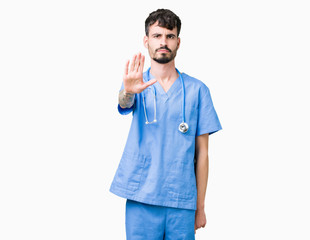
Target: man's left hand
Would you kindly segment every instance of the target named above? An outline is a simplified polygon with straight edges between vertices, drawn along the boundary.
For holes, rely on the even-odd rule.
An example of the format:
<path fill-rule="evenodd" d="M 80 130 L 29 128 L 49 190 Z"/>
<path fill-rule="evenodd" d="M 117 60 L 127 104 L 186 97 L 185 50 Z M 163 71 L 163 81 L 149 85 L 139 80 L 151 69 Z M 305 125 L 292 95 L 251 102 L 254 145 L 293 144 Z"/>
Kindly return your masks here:
<path fill-rule="evenodd" d="M 202 227 L 203 228 L 205 227 L 206 223 L 207 222 L 205 213 L 204 209 L 197 209 L 195 213 L 195 233 L 196 235 L 196 230 Z"/>

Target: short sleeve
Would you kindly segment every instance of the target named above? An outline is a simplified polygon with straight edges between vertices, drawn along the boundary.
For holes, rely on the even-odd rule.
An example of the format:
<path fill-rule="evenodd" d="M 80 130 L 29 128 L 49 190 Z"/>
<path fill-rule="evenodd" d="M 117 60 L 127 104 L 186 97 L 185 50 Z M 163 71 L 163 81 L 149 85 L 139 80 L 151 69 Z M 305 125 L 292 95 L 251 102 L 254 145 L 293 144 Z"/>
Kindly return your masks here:
<path fill-rule="evenodd" d="M 203 86 L 205 87 L 202 87 L 199 95 L 198 114 L 197 128 L 196 135 L 197 136 L 208 133 L 210 135 L 222 129 L 222 127 L 217 114 L 213 105 L 210 92 L 208 87 L 204 85 Z"/>
<path fill-rule="evenodd" d="M 126 115 L 132 112 L 135 106 L 135 102 L 132 107 L 128 108 L 122 108 L 118 103 L 118 112 L 123 115 Z M 123 82 L 119 91 L 123 90 L 124 88 Z M 136 96 L 135 97 L 136 99 Z"/>

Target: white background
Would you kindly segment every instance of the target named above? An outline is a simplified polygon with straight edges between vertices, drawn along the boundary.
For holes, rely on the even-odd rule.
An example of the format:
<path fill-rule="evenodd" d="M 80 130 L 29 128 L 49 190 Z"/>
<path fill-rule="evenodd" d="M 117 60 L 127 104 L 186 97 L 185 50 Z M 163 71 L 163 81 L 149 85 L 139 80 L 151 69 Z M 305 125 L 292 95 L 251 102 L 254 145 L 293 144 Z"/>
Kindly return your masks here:
<path fill-rule="evenodd" d="M 265 239 L 310 239 L 309 176 L 309 121 L 310 39 L 309 28 L 310 18 L 308 1 L 245 0 L 223 1 L 133 1 L 15 1 L 1 1 L 0 8 L 0 224 L 0 239 L 62 240 L 75 239 L 125 239 L 125 200 L 114 195 L 108 191 L 123 150 L 131 121 L 131 115 L 122 116 L 117 113 L 117 94 L 120 87 L 125 62 L 138 52 L 147 53 L 143 46 L 144 22 L 149 13 L 159 8 L 170 8 L 182 19 L 181 46 L 176 59 L 176 66 L 182 71 L 204 81 L 210 89 L 213 101 L 223 127 L 222 131 L 210 136 L 210 172 L 206 200 L 207 227 L 197 231 L 196 238 L 217 240 L 230 239 L 246 240 Z M 145 69 L 150 62 L 147 56 Z"/>

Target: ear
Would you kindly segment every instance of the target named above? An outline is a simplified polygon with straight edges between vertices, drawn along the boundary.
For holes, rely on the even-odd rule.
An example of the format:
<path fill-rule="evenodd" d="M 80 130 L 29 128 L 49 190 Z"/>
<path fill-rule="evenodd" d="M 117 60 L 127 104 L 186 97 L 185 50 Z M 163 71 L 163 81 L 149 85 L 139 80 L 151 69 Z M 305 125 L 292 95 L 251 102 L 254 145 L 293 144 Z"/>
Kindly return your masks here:
<path fill-rule="evenodd" d="M 177 49 L 179 49 L 181 40 L 179 36 L 178 39 Z"/>
<path fill-rule="evenodd" d="M 144 36 L 143 43 L 146 49 L 147 48 L 148 50 L 148 36 Z"/>

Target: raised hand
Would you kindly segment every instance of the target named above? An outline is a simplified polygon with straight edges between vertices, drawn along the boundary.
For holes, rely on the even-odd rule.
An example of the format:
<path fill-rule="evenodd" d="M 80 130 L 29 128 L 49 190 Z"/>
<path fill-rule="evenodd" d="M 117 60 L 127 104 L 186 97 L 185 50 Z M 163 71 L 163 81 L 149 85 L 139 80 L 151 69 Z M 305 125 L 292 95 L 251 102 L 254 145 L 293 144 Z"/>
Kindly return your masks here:
<path fill-rule="evenodd" d="M 132 94 L 136 93 L 140 93 L 145 89 L 156 82 L 155 78 L 145 83 L 143 81 L 143 70 L 145 57 L 140 53 L 138 53 L 133 56 L 131 64 L 129 69 L 129 64 L 130 62 L 129 59 L 126 63 L 125 70 L 123 78 L 124 88 L 124 90 L 126 94 L 128 93 Z"/>

